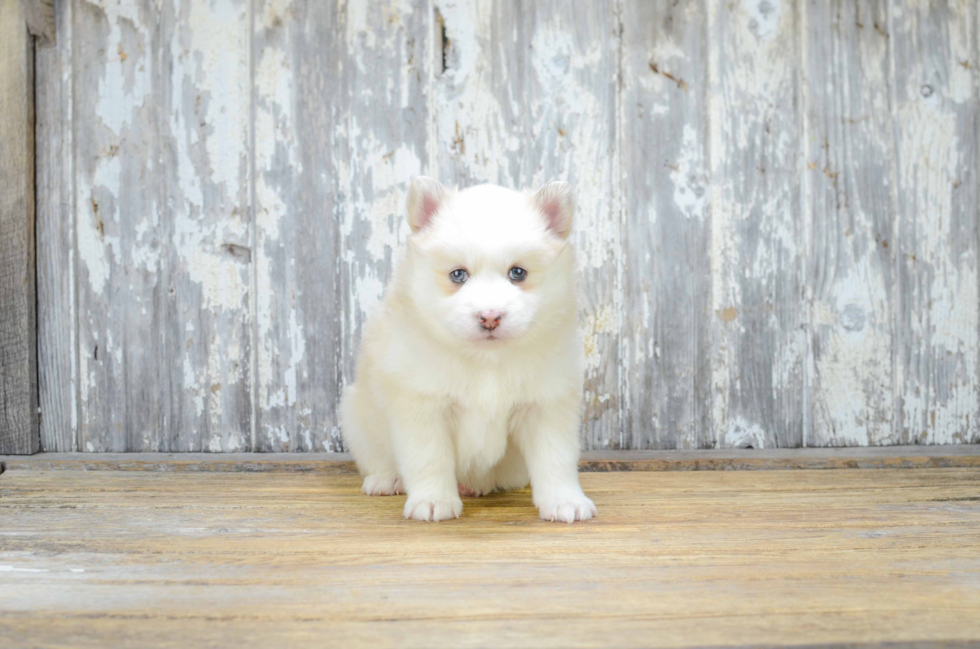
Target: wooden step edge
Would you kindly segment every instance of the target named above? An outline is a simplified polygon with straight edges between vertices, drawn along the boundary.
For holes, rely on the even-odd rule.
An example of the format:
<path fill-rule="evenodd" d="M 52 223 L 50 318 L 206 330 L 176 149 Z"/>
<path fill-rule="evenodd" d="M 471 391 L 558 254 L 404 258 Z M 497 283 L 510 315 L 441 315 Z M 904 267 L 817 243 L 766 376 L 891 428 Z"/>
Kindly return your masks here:
<path fill-rule="evenodd" d="M 582 453 L 580 472 L 735 470 L 848 469 L 980 467 L 980 444 L 939 446 L 900 446 L 865 448 L 740 449 L 680 451 L 594 451 Z M 341 453 L 41 453 L 31 456 L 0 456 L 7 471 L 56 470 L 175 472 L 278 472 L 336 474 L 355 474 L 356 466 L 349 454 Z"/>

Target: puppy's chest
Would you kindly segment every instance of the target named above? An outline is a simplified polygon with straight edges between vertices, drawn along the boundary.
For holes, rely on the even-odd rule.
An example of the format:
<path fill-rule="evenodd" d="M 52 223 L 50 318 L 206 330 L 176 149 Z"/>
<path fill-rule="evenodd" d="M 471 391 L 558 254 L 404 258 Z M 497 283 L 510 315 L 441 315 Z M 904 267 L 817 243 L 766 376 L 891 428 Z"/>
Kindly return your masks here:
<path fill-rule="evenodd" d="M 528 400 L 529 392 L 519 378 L 501 373 L 486 372 L 477 374 L 457 383 L 453 393 L 457 458 L 461 467 L 483 465 L 487 467 L 492 466 L 504 455 L 509 434 L 509 421 L 514 408 Z"/>
<path fill-rule="evenodd" d="M 512 362 L 503 362 L 493 366 L 483 366 L 474 362 L 457 364 L 451 372 L 446 372 L 440 376 L 441 389 L 454 402 L 465 408 L 473 408 L 487 412 L 508 411 L 517 404 L 539 401 L 549 381 L 548 370 L 523 359 L 516 359 Z"/>
<path fill-rule="evenodd" d="M 502 458 L 506 450 L 509 434 L 510 409 L 486 410 L 475 408 L 462 408 L 458 406 L 454 410 L 454 428 L 455 444 L 458 468 L 464 471 L 474 468 L 485 469 L 492 467 Z"/>
<path fill-rule="evenodd" d="M 447 386 L 451 392 L 454 401 L 467 408 L 474 408 L 490 412 L 500 410 L 507 410 L 516 403 L 526 400 L 530 391 L 522 377 L 508 376 L 490 372 L 484 373 L 458 376 L 456 381 L 451 385 Z"/>

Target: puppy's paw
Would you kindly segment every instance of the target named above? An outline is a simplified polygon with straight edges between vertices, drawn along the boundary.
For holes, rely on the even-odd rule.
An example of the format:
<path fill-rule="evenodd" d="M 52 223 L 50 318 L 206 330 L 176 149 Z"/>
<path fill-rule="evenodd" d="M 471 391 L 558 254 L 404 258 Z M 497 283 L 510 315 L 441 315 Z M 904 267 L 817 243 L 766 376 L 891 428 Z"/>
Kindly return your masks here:
<path fill-rule="evenodd" d="M 448 495 L 433 497 L 429 495 L 423 495 L 416 497 L 410 495 L 405 503 L 404 518 L 425 521 L 440 521 L 459 517 L 463 507 L 462 502 L 457 494 L 446 494 Z"/>
<path fill-rule="evenodd" d="M 479 497 L 490 493 L 490 490 L 482 490 L 478 488 L 474 488 L 458 483 L 458 492 L 460 496 L 467 497 Z"/>
<path fill-rule="evenodd" d="M 556 494 L 543 498 L 538 506 L 541 520 L 570 523 L 574 521 L 584 521 L 589 520 L 597 515 L 597 511 L 593 501 L 580 492 L 573 492 Z"/>
<path fill-rule="evenodd" d="M 362 486 L 362 490 L 366 495 L 373 496 L 388 496 L 404 493 L 402 482 L 400 477 L 383 474 L 376 474 L 365 477 Z"/>

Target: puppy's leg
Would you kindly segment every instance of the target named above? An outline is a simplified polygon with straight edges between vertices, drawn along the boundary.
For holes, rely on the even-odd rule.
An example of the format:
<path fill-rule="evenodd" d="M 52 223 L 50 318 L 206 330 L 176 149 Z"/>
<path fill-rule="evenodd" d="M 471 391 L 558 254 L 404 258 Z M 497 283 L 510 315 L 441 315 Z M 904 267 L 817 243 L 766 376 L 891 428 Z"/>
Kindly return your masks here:
<path fill-rule="evenodd" d="M 540 516 L 543 520 L 568 522 L 589 520 L 597 513 L 594 503 L 584 494 L 580 486 L 578 474 L 579 445 L 578 441 L 579 421 L 579 410 L 575 401 L 536 404 L 530 407 L 515 432 L 515 439 L 524 455 L 531 482 L 534 504 L 538 507 Z"/>
<path fill-rule="evenodd" d="M 367 385 L 360 389 L 352 383 L 345 389 L 341 403 L 340 412 L 341 423 L 344 439 L 353 456 L 364 478 L 362 490 L 366 495 L 379 496 L 405 493 L 398 470 L 389 436 L 388 423 L 379 414 L 380 410 L 374 402 Z"/>
<path fill-rule="evenodd" d="M 391 412 L 392 439 L 399 468 L 408 497 L 404 509 L 405 518 L 428 521 L 436 521 L 459 517 L 462 511 L 462 502 L 459 496 L 455 471 L 455 452 L 447 421 L 445 405 L 437 401 L 413 395 L 405 395 L 393 400 Z"/>

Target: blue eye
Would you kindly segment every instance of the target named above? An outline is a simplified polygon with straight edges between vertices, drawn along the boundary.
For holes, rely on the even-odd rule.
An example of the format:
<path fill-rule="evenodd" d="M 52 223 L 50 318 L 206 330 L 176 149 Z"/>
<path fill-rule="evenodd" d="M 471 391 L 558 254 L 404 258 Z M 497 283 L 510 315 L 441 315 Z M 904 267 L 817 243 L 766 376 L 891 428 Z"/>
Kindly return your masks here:
<path fill-rule="evenodd" d="M 510 279 L 515 282 L 521 282 L 525 280 L 527 275 L 527 271 L 520 267 L 515 267 L 511 268 L 508 274 Z"/>
<path fill-rule="evenodd" d="M 464 283 L 468 278 L 468 272 L 464 269 L 455 269 L 449 273 L 451 280 L 455 283 Z"/>

